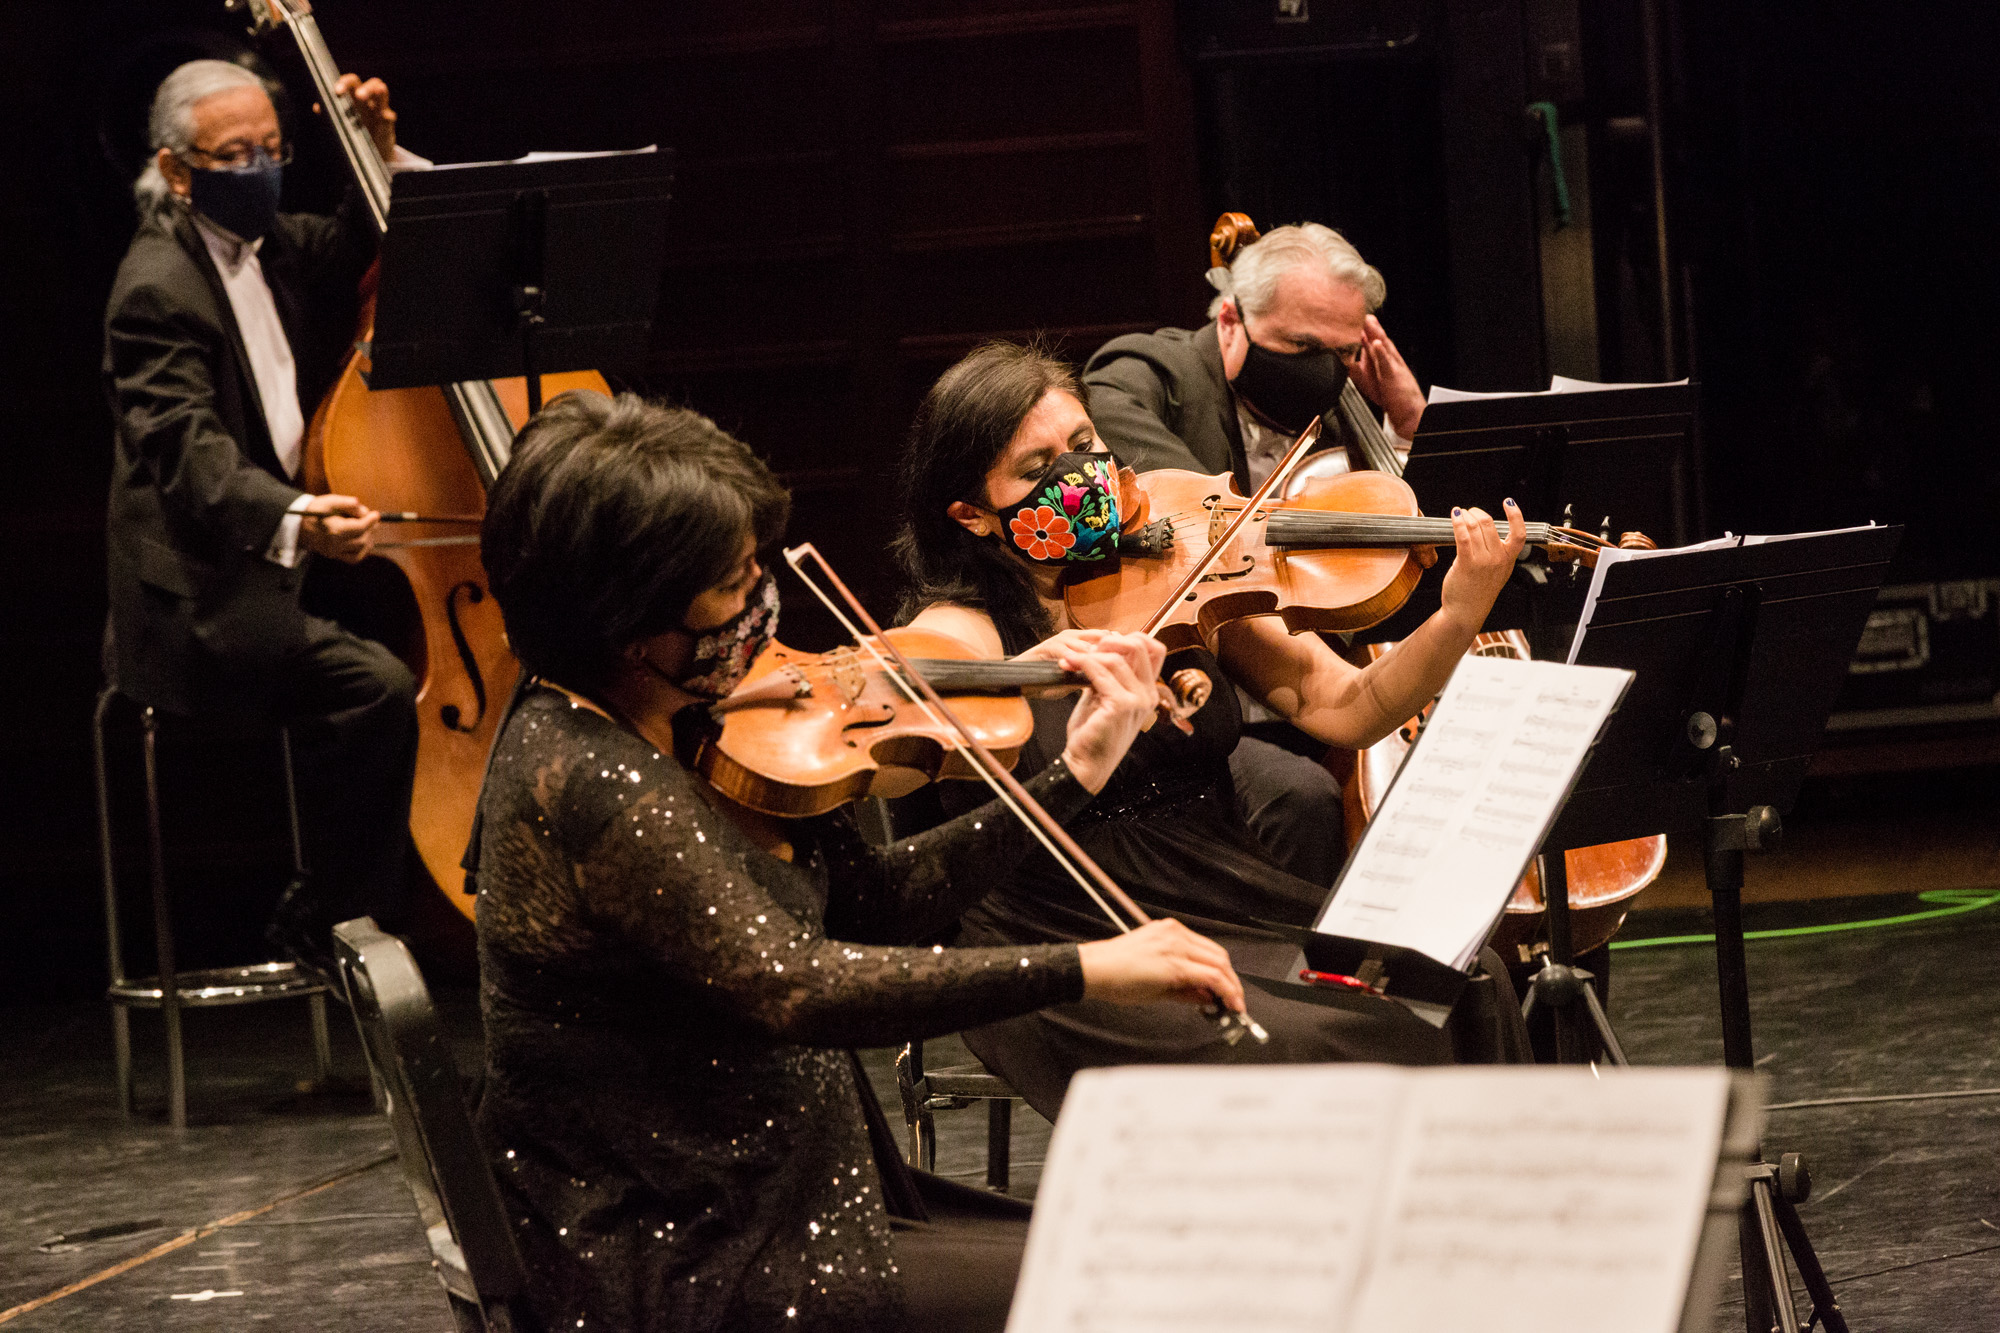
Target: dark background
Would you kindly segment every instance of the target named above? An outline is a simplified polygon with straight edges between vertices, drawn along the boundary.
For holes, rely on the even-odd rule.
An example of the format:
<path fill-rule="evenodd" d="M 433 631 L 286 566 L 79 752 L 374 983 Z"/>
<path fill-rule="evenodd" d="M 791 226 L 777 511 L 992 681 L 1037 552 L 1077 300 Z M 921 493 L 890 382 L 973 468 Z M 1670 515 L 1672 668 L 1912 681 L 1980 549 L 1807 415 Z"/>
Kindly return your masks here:
<path fill-rule="evenodd" d="M 1261 224 L 1314 219 L 1342 228 L 1389 277 L 1385 320 L 1421 379 L 1470 388 L 1540 388 L 1552 372 L 1619 381 L 1694 374 L 1701 384 L 1699 531 L 1811 529 L 1873 518 L 1910 523 L 1899 580 L 2000 575 L 1984 530 L 2000 499 L 1993 392 L 2000 144 L 1989 20 L 1970 2 L 1905 11 L 1799 2 L 1662 1 L 1655 26 L 1670 242 L 1665 336 L 1654 226 L 1644 15 L 1638 0 L 1314 4 L 1311 25 L 1277 30 L 1270 1 L 784 0 L 705 6 L 623 2 L 583 6 L 325 0 L 318 19 L 341 66 L 389 79 L 408 145 L 440 161 L 506 158 L 531 149 L 673 146 L 682 166 L 655 336 L 644 364 L 609 368 L 616 383 L 697 405 L 765 453 L 798 495 L 793 537 L 817 541 L 880 612 L 889 610 L 890 461 L 913 402 L 939 370 L 982 338 L 1043 331 L 1076 360 L 1110 335 L 1202 320 L 1206 229 L 1220 207 L 1247 209 Z M 0 654 L 0 996 L 91 993 L 102 981 L 102 940 L 87 735 L 103 609 L 102 516 L 111 431 L 97 378 L 103 300 L 133 225 L 128 189 L 152 84 L 182 58 L 247 50 L 241 23 L 209 0 L 78 0 L 64 7 L 10 7 L 0 55 L 9 173 L 0 268 L 7 331 L 1 515 L 10 538 Z M 188 743 L 170 761 L 168 816 L 188 952 L 197 960 L 250 953 L 284 856 L 270 747 L 241 742 Z M 324 206 L 340 187 L 329 141 L 302 124 L 287 205 Z M 1558 233 L 1543 142 L 1524 106 L 1556 104 L 1578 219 Z M 134 787 L 117 763 L 121 864 L 138 869 Z M 259 48 L 304 109 L 311 96 L 282 39 Z M 801 611 L 785 636 L 810 648 L 825 628 Z M 1248 32 L 1275 52 L 1222 58 Z"/>

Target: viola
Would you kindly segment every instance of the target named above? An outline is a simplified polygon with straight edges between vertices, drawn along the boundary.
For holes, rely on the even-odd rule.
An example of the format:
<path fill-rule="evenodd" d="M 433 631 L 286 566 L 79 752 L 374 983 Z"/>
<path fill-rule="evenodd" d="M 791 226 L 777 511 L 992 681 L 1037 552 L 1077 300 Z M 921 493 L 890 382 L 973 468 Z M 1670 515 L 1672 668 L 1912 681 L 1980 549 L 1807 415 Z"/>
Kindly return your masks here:
<path fill-rule="evenodd" d="M 895 798 L 934 780 L 978 778 L 949 723 L 911 697 L 899 672 L 875 661 L 880 645 L 841 648 L 812 656 L 775 643 L 758 657 L 740 688 L 709 710 L 719 727 L 697 750 L 693 767 L 725 796 L 753 810 L 783 818 L 819 815 L 866 795 Z M 959 639 L 933 631 L 904 627 L 885 631 L 886 639 L 935 692 L 953 698 L 955 712 L 979 743 L 1010 767 L 1035 727 L 1025 694 L 1081 688 L 1087 679 L 1049 662 L 980 659 Z M 1182 726 L 1207 700 L 1211 683 L 1202 672 L 1185 669 L 1160 685 L 1162 714 Z"/>
<path fill-rule="evenodd" d="M 423 864 L 440 887 L 456 886 L 477 805 L 487 753 L 518 665 L 507 645 L 497 604 L 488 595 L 475 534 L 465 531 L 483 516 L 486 490 L 509 459 L 513 435 L 528 417 L 525 380 L 477 381 L 427 388 L 372 391 L 367 385 L 376 268 L 363 281 L 363 305 L 350 358 L 308 425 L 301 479 L 307 490 L 354 495 L 376 509 L 397 515 L 422 535 L 376 544 L 405 580 L 418 621 L 399 653 L 417 676 L 418 752 L 410 825 Z M 340 147 L 342 158 L 378 232 L 387 231 L 390 173 L 347 97 L 334 91 L 339 69 L 320 34 L 309 0 L 252 0 L 253 32 L 285 27 L 297 43 Z M 542 376 L 548 395 L 582 387 L 608 393 L 608 384 L 595 371 Z M 475 899 L 449 890 L 444 896 L 470 920 Z"/>
<path fill-rule="evenodd" d="M 1574 953 L 1582 954 L 1609 941 L 1623 923 L 1630 900 L 1660 874 L 1667 854 L 1664 834 L 1568 850 L 1566 858 Z M 1353 775 L 1342 788 L 1348 846 L 1352 847 L 1358 840 L 1428 718 L 1433 702 L 1381 741 L 1357 753 Z M 1532 864 L 1509 900 L 1491 941 L 1495 949 L 1524 963 L 1533 961 L 1546 910 L 1538 868 Z M 1467 655 L 1507 657 L 1526 660 L 1530 655 L 1526 638 L 1519 630 L 1480 634 Z M 1370 657 L 1382 657 L 1392 644 L 1368 644 Z"/>

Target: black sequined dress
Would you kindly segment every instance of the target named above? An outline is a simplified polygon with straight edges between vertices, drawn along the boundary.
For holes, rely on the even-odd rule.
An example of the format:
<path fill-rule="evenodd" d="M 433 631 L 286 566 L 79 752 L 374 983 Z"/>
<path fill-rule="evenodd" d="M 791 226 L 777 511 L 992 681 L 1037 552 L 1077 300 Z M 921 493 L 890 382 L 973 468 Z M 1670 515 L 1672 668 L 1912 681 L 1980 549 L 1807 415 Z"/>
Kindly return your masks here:
<path fill-rule="evenodd" d="M 883 945 L 936 934 L 1031 842 L 1015 820 L 978 811 L 912 840 L 872 849 L 842 815 L 796 824 L 793 862 L 765 853 L 711 806 L 682 764 L 597 713 L 545 688 L 529 694 L 501 736 L 482 800 L 478 928 L 488 1072 L 478 1120 L 512 1214 L 545 1325 L 553 1330 L 899 1328 L 901 1297 L 881 1187 L 848 1058 L 840 1048 L 941 1034 L 1081 997 L 1083 980 L 1073 944 L 943 950 Z M 1031 785 L 1057 818 L 1072 818 L 1091 798 L 1058 763 Z"/>
<path fill-rule="evenodd" d="M 1068 827 L 1079 843 L 1150 915 L 1171 915 L 1225 946 L 1240 974 L 1282 978 L 1298 946 L 1252 921 L 1307 925 L 1327 892 L 1280 869 L 1237 812 L 1227 760 L 1242 731 L 1237 699 L 1212 655 L 1195 649 L 1169 658 L 1166 671 L 1197 666 L 1218 684 L 1187 735 L 1162 723 L 1141 734 L 1096 800 Z M 1072 1075 L 1081 1068 L 1132 1063 L 1377 1061 L 1406 1064 L 1442 1063 L 1452 1059 L 1452 1039 L 1392 1000 L 1327 992 L 1325 1006 L 1248 991 L 1249 1010 L 1272 1034 L 1269 1044 L 1225 1044 L 1214 1025 L 1186 1005 L 1122 1008 L 1089 999 L 1010 1019 L 965 1033 L 970 1048 L 1045 1115 L 1054 1118 Z M 958 942 L 969 945 L 1086 940 L 1105 937 L 1113 929 L 1072 880 L 1039 848 L 997 889 L 965 914 Z M 1037 729 L 1018 760 L 1020 772 L 1032 772 L 1061 748 L 1074 698 L 1033 701 Z M 972 783 L 944 783 L 939 789 L 947 811 L 969 802 Z"/>

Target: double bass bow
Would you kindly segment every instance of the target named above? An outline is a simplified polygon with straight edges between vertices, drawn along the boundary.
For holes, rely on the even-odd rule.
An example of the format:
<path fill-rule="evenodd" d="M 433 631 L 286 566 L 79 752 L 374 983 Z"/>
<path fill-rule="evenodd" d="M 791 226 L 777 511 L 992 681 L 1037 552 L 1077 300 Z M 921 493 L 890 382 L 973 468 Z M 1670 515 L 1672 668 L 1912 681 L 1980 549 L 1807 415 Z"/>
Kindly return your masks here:
<path fill-rule="evenodd" d="M 856 643 L 915 706 L 932 718 L 967 764 L 1121 933 L 1128 933 L 1152 919 L 1075 841 L 990 751 L 878 624 L 811 543 L 784 550 L 786 561 Z M 1269 1042 L 1269 1033 L 1246 1011 L 1227 1010 L 1218 1000 L 1205 1010 L 1232 1047 L 1247 1035 L 1260 1044 Z M 804 567 L 810 558 L 846 605 L 845 611 Z"/>
<path fill-rule="evenodd" d="M 527 386 L 523 379 L 460 382 L 439 388 L 370 390 L 367 381 L 377 267 L 371 267 L 362 284 L 362 308 L 352 353 L 308 425 L 301 479 L 306 490 L 351 494 L 422 535 L 378 543 L 407 586 L 415 622 L 396 649 L 417 678 L 418 754 L 409 829 L 425 867 L 456 909 L 470 920 L 475 900 L 452 890 L 463 878 L 459 863 L 471 830 L 488 749 L 518 665 L 506 643 L 498 607 L 488 594 L 473 526 L 484 514 L 486 490 L 509 459 L 514 433 L 527 417 Z M 255 36 L 283 27 L 296 42 L 339 146 L 343 163 L 378 235 L 389 226 L 390 171 L 347 96 L 336 88 L 340 73 L 319 31 L 309 0 L 231 0 L 230 8 L 247 8 Z M 610 390 L 596 371 L 542 376 L 549 396 L 573 389 Z"/>

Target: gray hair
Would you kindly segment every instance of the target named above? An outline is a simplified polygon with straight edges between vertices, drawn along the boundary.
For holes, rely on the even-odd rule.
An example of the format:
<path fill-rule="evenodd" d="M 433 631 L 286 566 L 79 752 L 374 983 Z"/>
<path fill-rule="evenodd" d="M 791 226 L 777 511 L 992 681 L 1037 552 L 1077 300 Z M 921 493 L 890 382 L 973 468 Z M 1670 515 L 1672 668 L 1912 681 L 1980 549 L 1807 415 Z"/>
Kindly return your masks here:
<path fill-rule="evenodd" d="M 1335 230 L 1316 223 L 1275 228 L 1239 252 L 1229 267 L 1209 270 L 1208 279 L 1221 293 L 1211 301 L 1207 315 L 1214 320 L 1226 302 L 1234 298 L 1240 310 L 1259 315 L 1272 306 L 1282 277 L 1293 269 L 1318 264 L 1338 283 L 1360 290 L 1371 313 L 1379 309 L 1386 298 L 1386 285 L 1380 272 L 1365 262 L 1356 248 Z"/>
<path fill-rule="evenodd" d="M 155 93 L 149 116 L 149 145 L 155 152 L 133 184 L 135 201 L 142 217 L 173 201 L 172 190 L 157 166 L 156 150 L 166 148 L 178 155 L 193 147 L 195 105 L 211 96 L 249 85 L 270 94 L 260 76 L 241 65 L 217 59 L 200 59 L 181 64 L 164 79 Z"/>

